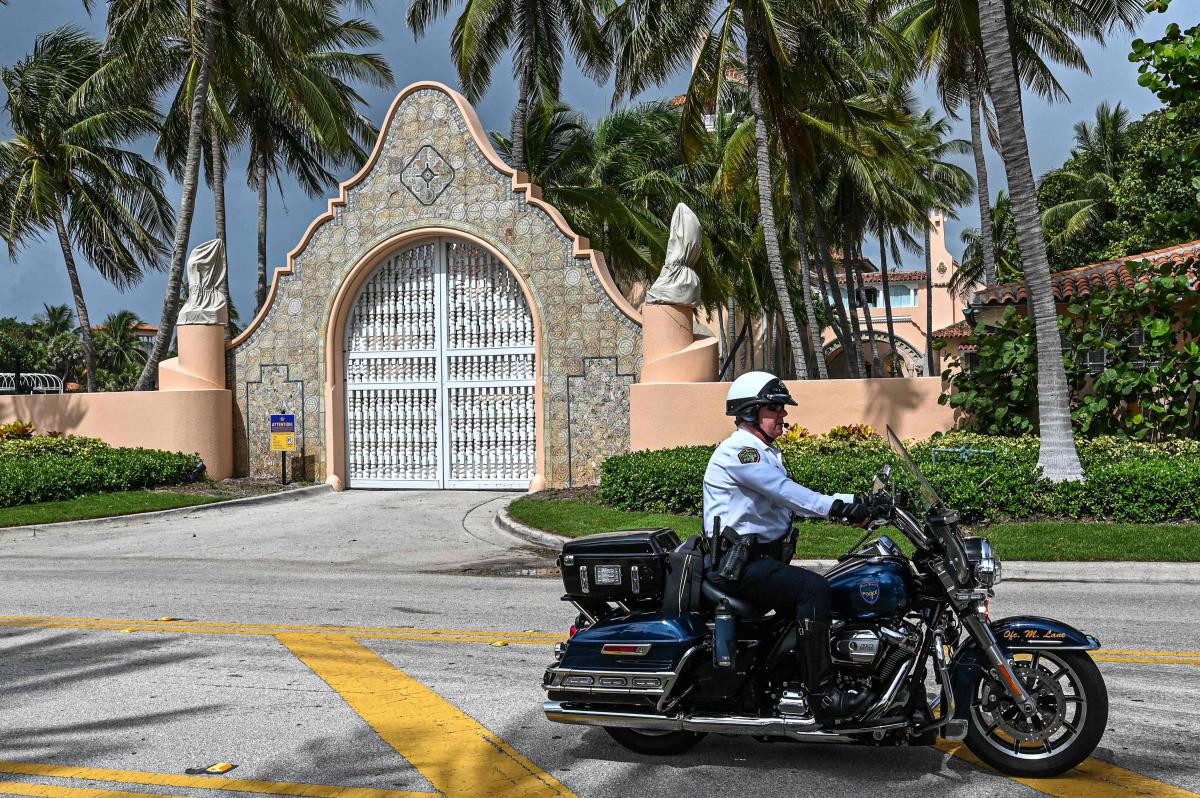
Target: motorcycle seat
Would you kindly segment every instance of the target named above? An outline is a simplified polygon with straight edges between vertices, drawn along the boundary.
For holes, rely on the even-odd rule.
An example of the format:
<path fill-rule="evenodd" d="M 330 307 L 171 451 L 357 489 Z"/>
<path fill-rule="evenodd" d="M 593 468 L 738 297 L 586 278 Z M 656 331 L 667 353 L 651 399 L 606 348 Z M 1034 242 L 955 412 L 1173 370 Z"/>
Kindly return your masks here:
<path fill-rule="evenodd" d="M 760 620 L 772 610 L 761 609 L 747 600 L 733 596 L 727 593 L 707 578 L 702 582 L 702 592 L 706 600 L 710 602 L 715 609 L 722 602 L 726 602 L 733 614 L 739 618 L 749 620 Z"/>

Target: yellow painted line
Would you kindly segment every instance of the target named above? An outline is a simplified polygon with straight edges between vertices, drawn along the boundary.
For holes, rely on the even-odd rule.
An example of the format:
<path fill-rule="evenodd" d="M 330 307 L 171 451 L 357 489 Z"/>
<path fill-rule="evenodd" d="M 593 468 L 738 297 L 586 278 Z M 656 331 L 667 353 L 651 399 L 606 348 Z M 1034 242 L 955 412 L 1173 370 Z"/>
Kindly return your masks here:
<path fill-rule="evenodd" d="M 1061 776 L 1053 778 L 1025 778 L 1005 776 L 1017 782 L 1055 798 L 1134 798 L 1140 796 L 1158 798 L 1196 798 L 1200 794 L 1171 785 L 1094 758 L 1090 758 Z M 939 749 L 989 771 L 996 772 L 976 757 L 960 742 L 941 740 L 938 744 Z"/>
<path fill-rule="evenodd" d="M 448 798 L 487 796 L 494 798 L 542 798 L 546 796 L 574 797 L 572 792 L 510 746 L 505 741 L 426 686 L 345 635 L 315 634 L 281 634 L 277 638 L 331 687 L 391 746 L 414 766 L 438 790 Z"/>
<path fill-rule="evenodd" d="M 1098 650 L 1100 654 L 1148 656 L 1159 657 L 1163 656 L 1170 657 L 1179 657 L 1200 658 L 1200 651 L 1170 651 L 1148 650 L 1130 650 L 1102 648 Z"/>
<path fill-rule="evenodd" d="M 144 793 L 102 789 L 70 787 L 29 783 L 0 781 L 0 795 L 34 796 L 38 798 L 186 798 L 182 796 L 175 796 L 158 793 Z"/>
<path fill-rule="evenodd" d="M 118 626 L 134 624 L 141 626 L 162 626 L 166 628 L 187 628 L 191 626 L 199 626 L 207 628 L 230 628 L 242 630 L 267 630 L 271 634 L 295 631 L 308 631 L 322 633 L 341 633 L 352 634 L 380 632 L 385 633 L 407 632 L 429 634 L 472 635 L 496 634 L 512 637 L 545 637 L 553 633 L 536 631 L 516 632 L 491 632 L 475 629 L 421 629 L 409 627 L 378 627 L 322 625 L 268 624 L 188 620 L 164 621 L 160 619 L 117 619 L 31 616 L 0 616 L 0 622 L 41 622 L 103 624 Z"/>
<path fill-rule="evenodd" d="M 1181 664 L 1200 665 L 1200 658 L 1178 658 L 1156 657 L 1133 657 L 1111 656 L 1093 654 L 1093 659 L 1098 662 L 1119 662 L 1149 664 Z"/>
<path fill-rule="evenodd" d="M 142 621 L 122 621 L 44 618 L 0 618 L 0 627 L 85 630 L 187 634 L 263 636 L 291 633 L 305 627 L 197 623 L 186 625 L 172 625 Z M 549 645 L 565 639 L 561 636 L 544 633 L 498 632 L 483 630 L 453 630 L 393 628 L 374 631 L 361 627 L 312 627 L 324 634 L 340 634 L 366 638 L 468 643 L 491 643 L 499 640 L 514 644 Z"/>
<path fill-rule="evenodd" d="M 400 791 L 369 788 L 282 782 L 173 774 L 79 767 L 50 764 L 0 761 L 0 773 L 95 781 L 103 781 L 169 787 L 181 787 L 223 791 L 259 793 L 275 795 L 306 796 L 313 798 L 431 798 L 434 794 L 417 791 Z M 133 793 L 112 793 L 116 795 L 130 795 Z"/>

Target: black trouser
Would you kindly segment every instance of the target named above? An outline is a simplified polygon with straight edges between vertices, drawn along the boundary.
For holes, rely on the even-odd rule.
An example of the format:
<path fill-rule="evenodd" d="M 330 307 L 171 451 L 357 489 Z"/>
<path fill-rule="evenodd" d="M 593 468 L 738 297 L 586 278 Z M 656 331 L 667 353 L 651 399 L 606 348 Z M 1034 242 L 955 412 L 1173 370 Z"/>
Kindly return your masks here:
<path fill-rule="evenodd" d="M 770 608 L 783 615 L 794 615 L 804 628 L 804 621 L 828 625 L 831 619 L 831 589 L 824 577 L 806 569 L 786 564 L 770 557 L 761 557 L 748 564 L 738 582 L 722 584 L 722 588 L 732 595 L 745 599 L 762 608 Z"/>

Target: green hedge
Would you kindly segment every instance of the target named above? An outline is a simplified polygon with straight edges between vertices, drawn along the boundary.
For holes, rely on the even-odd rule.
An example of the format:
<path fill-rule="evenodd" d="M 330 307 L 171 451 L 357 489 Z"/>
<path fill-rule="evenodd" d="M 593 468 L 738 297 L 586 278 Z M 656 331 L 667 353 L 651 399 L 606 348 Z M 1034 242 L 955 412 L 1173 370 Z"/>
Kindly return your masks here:
<path fill-rule="evenodd" d="M 25 440 L 7 441 L 0 445 L 0 508 L 30 503 L 70 499 L 89 494 L 179 484 L 189 481 L 200 463 L 198 455 L 137 448 L 115 448 L 95 439 L 71 437 L 60 438 L 39 437 Z"/>
<path fill-rule="evenodd" d="M 951 433 L 909 445 L 913 456 L 945 504 L 958 510 L 965 521 L 1047 518 L 1076 519 L 1092 518 L 1145 523 L 1200 520 L 1200 442 L 1189 439 L 1150 445 L 1111 437 L 1080 442 L 1080 453 L 1087 478 L 1086 483 L 1053 483 L 1042 478 L 1037 463 L 1039 440 L 1033 436 L 1009 438 L 965 433 Z M 714 447 L 697 446 L 664 450 L 631 452 L 607 459 L 601 470 L 600 498 L 604 503 L 621 510 L 699 514 L 702 508 L 702 482 L 707 461 Z M 819 492 L 865 492 L 884 463 L 893 463 L 897 485 L 912 490 L 916 488 L 881 437 L 850 441 L 818 437 L 780 440 L 786 465 L 795 480 Z M 993 455 L 978 455 L 964 463 L 953 455 L 940 455 L 934 464 L 932 448 L 956 448 L 993 449 Z"/>

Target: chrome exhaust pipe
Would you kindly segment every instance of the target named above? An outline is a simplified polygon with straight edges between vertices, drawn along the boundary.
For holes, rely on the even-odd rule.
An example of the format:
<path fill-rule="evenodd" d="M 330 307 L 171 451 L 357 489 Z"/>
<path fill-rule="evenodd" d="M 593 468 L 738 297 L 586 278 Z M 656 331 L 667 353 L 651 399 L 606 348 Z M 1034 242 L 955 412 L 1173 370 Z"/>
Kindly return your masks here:
<path fill-rule="evenodd" d="M 569 724 L 669 731 L 687 731 L 733 735 L 783 737 L 799 741 L 844 743 L 854 742 L 848 735 L 815 728 L 812 719 L 764 718 L 746 716 L 672 717 L 642 713 L 588 709 L 564 708 L 561 702 L 544 702 L 543 711 L 548 720 Z"/>

